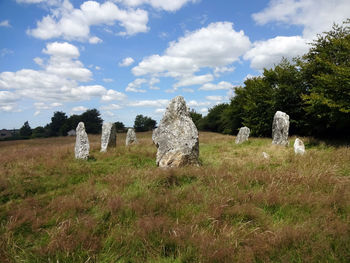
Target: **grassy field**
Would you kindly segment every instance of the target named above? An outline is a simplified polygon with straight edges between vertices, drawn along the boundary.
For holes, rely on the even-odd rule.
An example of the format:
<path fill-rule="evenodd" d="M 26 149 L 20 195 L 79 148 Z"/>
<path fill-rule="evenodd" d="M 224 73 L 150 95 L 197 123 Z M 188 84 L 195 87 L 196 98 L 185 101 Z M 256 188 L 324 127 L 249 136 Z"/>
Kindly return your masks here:
<path fill-rule="evenodd" d="M 189 167 L 173 170 L 162 170 L 155 166 L 156 147 L 152 144 L 151 133 L 138 134 L 140 144 L 129 148 L 125 147 L 125 134 L 118 135 L 116 149 L 111 149 L 105 154 L 99 152 L 100 145 L 99 136 L 89 136 L 91 144 L 91 158 L 87 161 L 74 160 L 74 138 L 69 137 L 18 141 L 0 142 L 0 262 L 151 262 L 156 263 L 209 262 L 350 262 L 350 148 L 345 146 L 331 146 L 321 141 L 305 138 L 307 152 L 306 156 L 295 156 L 292 147 L 286 148 L 271 145 L 271 139 L 252 139 L 241 145 L 235 145 L 234 137 L 211 133 L 200 133 L 200 151 L 201 167 Z M 262 157 L 263 150 L 272 156 L 267 160 Z M 289 138 L 292 145 L 295 138 Z"/>

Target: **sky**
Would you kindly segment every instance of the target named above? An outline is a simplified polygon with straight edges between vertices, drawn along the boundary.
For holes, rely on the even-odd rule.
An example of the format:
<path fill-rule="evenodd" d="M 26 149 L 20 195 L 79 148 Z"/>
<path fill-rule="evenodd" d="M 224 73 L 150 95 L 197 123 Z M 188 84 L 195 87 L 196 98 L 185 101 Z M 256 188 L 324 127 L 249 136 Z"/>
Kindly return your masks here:
<path fill-rule="evenodd" d="M 141 114 L 151 117 L 159 122 L 169 101 L 176 96 L 182 95 L 190 108 L 204 115 L 216 104 L 229 102 L 234 93 L 234 87 L 242 85 L 247 78 L 261 75 L 263 68 L 270 68 L 279 63 L 283 57 L 291 59 L 307 52 L 313 39 L 320 33 L 330 30 L 333 23 L 340 23 L 350 16 L 350 0 L 248 0 L 244 1 L 226 0 L 113 0 L 106 1 L 62 0 L 0 0 L 0 128 L 20 128 L 27 119 L 31 127 L 43 126 L 49 123 L 55 111 L 62 111 L 69 115 L 82 113 L 88 109 L 95 108 L 99 110 L 104 121 L 114 122 L 121 121 L 127 126 L 132 126 L 136 115 Z"/>

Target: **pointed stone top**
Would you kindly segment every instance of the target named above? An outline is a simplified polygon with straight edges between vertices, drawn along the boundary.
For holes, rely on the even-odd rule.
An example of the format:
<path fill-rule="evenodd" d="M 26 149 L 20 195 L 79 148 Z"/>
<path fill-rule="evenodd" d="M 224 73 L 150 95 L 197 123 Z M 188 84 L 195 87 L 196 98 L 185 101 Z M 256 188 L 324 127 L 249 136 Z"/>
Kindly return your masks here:
<path fill-rule="evenodd" d="M 163 118 L 168 117 L 172 117 L 189 116 L 188 108 L 187 108 L 185 100 L 182 96 L 177 96 L 171 100 L 168 106 Z"/>
<path fill-rule="evenodd" d="M 276 111 L 275 116 L 276 117 L 283 117 L 288 119 L 289 121 L 289 115 L 288 115 L 284 112 L 280 111 Z"/>
<path fill-rule="evenodd" d="M 77 125 L 76 131 L 85 130 L 85 126 L 83 122 L 79 122 L 78 127 Z"/>

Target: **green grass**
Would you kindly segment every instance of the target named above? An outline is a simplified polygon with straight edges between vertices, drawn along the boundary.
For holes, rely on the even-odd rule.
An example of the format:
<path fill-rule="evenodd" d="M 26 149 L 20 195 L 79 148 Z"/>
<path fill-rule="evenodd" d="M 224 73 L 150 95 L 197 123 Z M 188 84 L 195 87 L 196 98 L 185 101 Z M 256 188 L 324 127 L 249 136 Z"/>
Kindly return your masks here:
<path fill-rule="evenodd" d="M 152 143 L 150 133 L 139 133 L 138 137 L 140 144 L 130 147 L 124 147 L 125 134 L 118 134 L 118 147 L 105 153 L 99 152 L 100 136 L 89 136 L 92 157 L 87 161 L 74 160 L 74 138 L 57 138 L 4 142 L 0 142 L 0 262 L 115 262 L 122 263 L 147 262 L 151 263 L 214 262 L 350 262 L 350 147 L 303 137 L 307 152 L 305 156 L 295 156 L 292 148 L 273 146 L 270 139 L 252 138 L 247 142 L 237 146 L 232 136 L 209 133 L 200 133 L 200 152 L 201 166 L 166 170 L 157 168 L 155 164 L 156 147 Z M 271 157 L 267 161 L 261 154 L 266 151 Z M 295 138 L 290 138 L 291 146 Z"/>

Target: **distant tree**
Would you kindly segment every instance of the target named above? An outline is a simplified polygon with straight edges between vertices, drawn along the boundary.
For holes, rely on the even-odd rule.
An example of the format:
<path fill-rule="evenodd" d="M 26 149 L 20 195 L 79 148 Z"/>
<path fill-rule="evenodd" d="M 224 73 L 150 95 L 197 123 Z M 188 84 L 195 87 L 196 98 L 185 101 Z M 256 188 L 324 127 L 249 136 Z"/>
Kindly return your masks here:
<path fill-rule="evenodd" d="M 202 118 L 202 114 L 198 113 L 193 109 L 190 110 L 190 115 L 192 119 L 192 120 L 196 126 L 198 130 L 198 126 L 199 122 Z"/>
<path fill-rule="evenodd" d="M 224 127 L 222 124 L 221 119 L 223 111 L 227 108 L 228 108 L 229 105 L 225 103 L 221 104 L 218 104 L 211 108 L 206 116 L 198 121 L 198 125 L 200 130 L 203 130 L 217 132 L 222 132 L 224 131 Z"/>
<path fill-rule="evenodd" d="M 74 114 L 72 115 L 68 118 L 66 122 L 68 126 L 68 131 L 73 129 L 74 130 L 75 130 L 82 118 L 81 119 L 81 115 L 78 115 Z"/>
<path fill-rule="evenodd" d="M 67 114 L 61 111 L 56 111 L 51 119 L 51 123 L 49 124 L 50 130 L 49 134 L 50 136 L 54 136 L 65 135 L 67 127 L 63 127 L 67 120 Z M 64 128 L 66 129 L 63 129 Z"/>
<path fill-rule="evenodd" d="M 103 121 L 100 116 L 100 112 L 96 109 L 92 109 L 84 112 L 81 116 L 81 121 L 83 121 L 85 125 L 85 128 L 87 133 L 96 134 L 100 133 L 101 131 Z"/>
<path fill-rule="evenodd" d="M 26 121 L 22 127 L 21 127 L 19 132 L 21 137 L 24 138 L 29 138 L 31 136 L 32 132 L 32 130 L 30 126 L 28 121 Z"/>
<path fill-rule="evenodd" d="M 48 130 L 41 126 L 39 126 L 37 127 L 32 130 L 32 134 L 31 137 L 34 138 L 40 138 L 47 137 L 48 135 Z"/>
<path fill-rule="evenodd" d="M 150 130 L 154 129 L 156 126 L 156 121 L 152 119 L 149 117 L 141 115 L 137 115 L 134 122 L 134 127 L 137 132 L 149 131 Z"/>
<path fill-rule="evenodd" d="M 125 125 L 121 122 L 115 122 L 115 126 L 117 131 L 124 131 L 125 129 Z"/>

